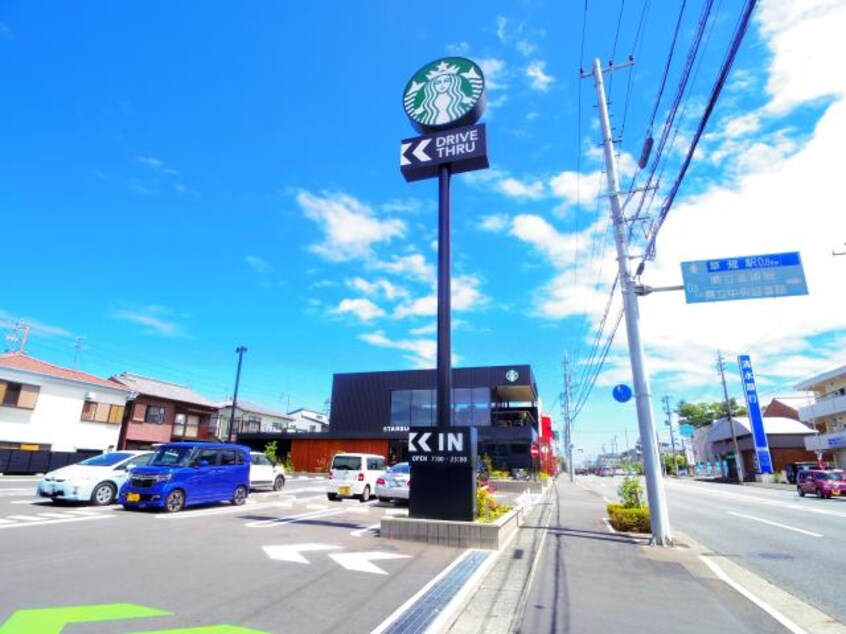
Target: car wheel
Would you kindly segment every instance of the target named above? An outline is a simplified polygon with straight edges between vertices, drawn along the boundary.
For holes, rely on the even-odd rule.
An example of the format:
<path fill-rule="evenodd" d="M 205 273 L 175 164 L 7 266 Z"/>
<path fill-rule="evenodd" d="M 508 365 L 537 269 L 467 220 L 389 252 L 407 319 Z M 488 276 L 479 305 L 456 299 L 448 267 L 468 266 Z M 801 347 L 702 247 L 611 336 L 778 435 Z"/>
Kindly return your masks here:
<path fill-rule="evenodd" d="M 328 500 L 332 501 L 336 501 L 338 499 L 338 495 L 335 493 L 327 493 L 327 496 Z"/>
<path fill-rule="evenodd" d="M 110 482 L 102 482 L 95 486 L 91 496 L 91 503 L 98 506 L 104 506 L 112 504 L 115 498 L 115 488 Z"/>
<path fill-rule="evenodd" d="M 283 488 L 285 484 L 285 480 L 284 476 L 280 475 L 274 480 L 273 487 L 273 491 L 278 491 Z"/>
<path fill-rule="evenodd" d="M 360 501 L 362 502 L 366 502 L 370 500 L 370 489 L 369 485 L 366 485 L 360 497 Z"/>
<path fill-rule="evenodd" d="M 797 490 L 798 494 L 800 497 L 804 497 L 805 496 L 805 492 L 802 488 L 797 486 Z"/>
<path fill-rule="evenodd" d="M 243 505 L 247 498 L 248 493 L 246 487 L 242 486 L 238 486 L 235 491 L 232 500 L 232 504 L 238 506 Z"/>
<path fill-rule="evenodd" d="M 824 495 L 821 489 L 819 488 L 816 489 L 816 494 L 818 498 L 824 498 Z"/>
<path fill-rule="evenodd" d="M 183 509 L 185 505 L 185 494 L 179 489 L 175 489 L 168 494 L 165 500 L 164 508 L 169 513 L 176 513 Z"/>

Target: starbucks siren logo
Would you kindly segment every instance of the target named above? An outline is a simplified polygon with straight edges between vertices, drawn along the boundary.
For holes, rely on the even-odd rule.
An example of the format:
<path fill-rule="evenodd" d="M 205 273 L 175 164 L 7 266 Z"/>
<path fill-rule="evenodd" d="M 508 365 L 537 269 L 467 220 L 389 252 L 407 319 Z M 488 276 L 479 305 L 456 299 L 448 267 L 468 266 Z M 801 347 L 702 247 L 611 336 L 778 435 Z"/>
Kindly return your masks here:
<path fill-rule="evenodd" d="M 508 381 L 513 383 L 514 382 L 519 378 L 519 374 L 516 370 L 512 369 L 507 372 L 505 376 Z"/>
<path fill-rule="evenodd" d="M 414 126 L 420 131 L 427 132 L 473 124 L 480 118 L 486 103 L 484 78 L 480 67 L 468 59 L 457 57 L 450 57 L 434 61 L 420 69 L 407 84 L 404 94 L 404 107 Z"/>

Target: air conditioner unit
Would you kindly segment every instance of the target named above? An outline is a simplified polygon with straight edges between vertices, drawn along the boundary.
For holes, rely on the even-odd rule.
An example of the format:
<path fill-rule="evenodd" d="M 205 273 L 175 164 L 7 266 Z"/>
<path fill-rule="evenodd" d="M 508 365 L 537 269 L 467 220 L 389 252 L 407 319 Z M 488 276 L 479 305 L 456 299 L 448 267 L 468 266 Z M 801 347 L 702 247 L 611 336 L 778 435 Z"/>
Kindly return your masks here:
<path fill-rule="evenodd" d="M 93 392 L 88 391 L 90 392 L 86 392 L 85 396 L 85 400 L 94 401 L 96 400 L 96 394 Z"/>

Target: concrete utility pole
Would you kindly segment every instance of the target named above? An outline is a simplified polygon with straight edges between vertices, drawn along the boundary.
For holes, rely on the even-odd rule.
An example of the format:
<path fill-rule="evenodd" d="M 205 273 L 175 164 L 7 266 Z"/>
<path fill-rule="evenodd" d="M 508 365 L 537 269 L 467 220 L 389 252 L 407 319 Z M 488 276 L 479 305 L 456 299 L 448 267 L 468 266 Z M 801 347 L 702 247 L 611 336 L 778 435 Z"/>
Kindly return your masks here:
<path fill-rule="evenodd" d="M 603 70 L 598 57 L 594 62 L 592 74 L 595 82 L 607 173 L 607 186 L 614 226 L 620 284 L 625 316 L 629 351 L 631 363 L 640 435 L 642 444 L 653 545 L 665 546 L 672 545 L 668 512 L 659 459 L 647 374 L 644 367 L 643 347 L 639 327 L 639 312 L 635 284 L 629 269 L 629 260 L 626 222 L 623 216 L 620 200 L 620 190 L 603 79 Z M 610 72 L 616 69 L 610 65 L 606 70 Z"/>
<path fill-rule="evenodd" d="M 671 440 L 671 449 L 672 453 L 673 469 L 675 477 L 678 477 L 678 465 L 676 455 L 672 422 L 670 407 L 669 396 L 665 395 L 662 399 L 665 407 L 666 420 L 666 424 L 669 428 Z"/>
<path fill-rule="evenodd" d="M 243 353 L 247 351 L 247 348 L 243 346 L 239 346 L 235 351 L 238 355 L 238 362 L 237 366 L 235 386 L 230 416 L 229 437 L 230 442 L 234 442 L 237 438 L 234 428 L 234 422 L 237 405 L 237 401 L 239 386 L 242 362 Z"/>
<path fill-rule="evenodd" d="M 572 421 L 570 413 L 571 383 L 572 379 L 569 366 L 569 360 L 566 355 L 563 362 L 564 368 L 564 391 L 562 395 L 562 405 L 565 428 L 565 454 L 567 462 L 569 479 L 572 483 L 575 480 L 572 445 Z"/>
<path fill-rule="evenodd" d="M 740 453 L 734 426 L 731 410 L 730 400 L 728 394 L 724 371 L 725 365 L 721 352 L 718 350 L 717 368 L 721 377 L 721 380 L 724 393 L 724 401 L 728 423 L 730 428 L 734 450 L 735 461 L 738 478 L 738 483 L 742 485 L 745 477 L 742 457 Z"/>

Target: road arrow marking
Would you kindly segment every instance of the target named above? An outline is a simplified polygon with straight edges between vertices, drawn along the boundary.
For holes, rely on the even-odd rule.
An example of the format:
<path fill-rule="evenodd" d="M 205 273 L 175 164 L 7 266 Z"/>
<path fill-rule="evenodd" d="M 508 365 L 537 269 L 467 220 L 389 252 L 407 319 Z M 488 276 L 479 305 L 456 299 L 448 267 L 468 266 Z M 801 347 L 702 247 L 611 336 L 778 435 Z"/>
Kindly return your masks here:
<path fill-rule="evenodd" d="M 170 615 L 170 612 L 148 608 L 143 606 L 125 603 L 25 610 L 17 610 L 0 628 L 0 634 L 31 634 L 35 632 L 39 634 L 61 634 L 65 625 L 75 623 L 87 623 L 114 620 L 131 619 Z"/>
<path fill-rule="evenodd" d="M 352 536 L 359 537 L 368 532 L 376 533 L 380 528 L 382 524 L 375 524 L 362 529 L 355 530 L 350 533 Z"/>
<path fill-rule="evenodd" d="M 412 144 L 410 143 L 401 143 L 401 166 L 410 165 L 411 161 L 406 158 L 405 154 Z"/>
<path fill-rule="evenodd" d="M 411 558 L 407 555 L 375 551 L 370 552 L 348 553 L 333 554 L 329 556 L 345 569 L 362 572 L 387 575 L 388 573 L 370 562 L 376 560 L 385 560 L 405 558 Z"/>
<path fill-rule="evenodd" d="M 300 544 L 292 545 L 264 546 L 263 549 L 268 556 L 273 560 L 286 561 L 297 563 L 307 564 L 311 563 L 299 552 L 335 550 L 342 548 L 330 544 L 314 544 Z"/>
<path fill-rule="evenodd" d="M 417 146 L 412 153 L 419 161 L 423 162 L 427 162 L 431 160 L 431 157 L 425 153 L 425 149 L 431 141 L 431 139 L 423 139 Z"/>

